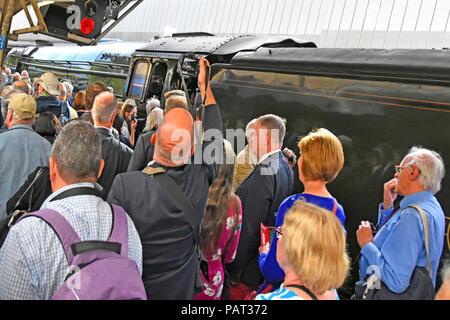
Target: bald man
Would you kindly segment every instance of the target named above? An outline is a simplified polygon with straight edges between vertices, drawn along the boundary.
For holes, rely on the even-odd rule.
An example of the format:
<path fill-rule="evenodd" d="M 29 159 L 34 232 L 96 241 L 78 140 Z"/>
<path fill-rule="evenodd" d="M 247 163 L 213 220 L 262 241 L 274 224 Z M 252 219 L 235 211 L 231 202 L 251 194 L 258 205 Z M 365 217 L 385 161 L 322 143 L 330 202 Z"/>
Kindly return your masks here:
<path fill-rule="evenodd" d="M 143 246 L 143 279 L 148 299 L 177 300 L 191 300 L 201 289 L 202 284 L 193 230 L 187 219 L 187 214 L 174 198 L 172 193 L 164 188 L 148 174 L 136 171 L 118 175 L 114 181 L 107 200 L 124 208 L 132 219 L 139 233 Z M 203 63 L 199 75 L 199 87 L 203 97 L 207 91 L 203 126 L 207 139 L 200 145 L 193 146 L 193 120 L 191 115 L 186 109 L 176 108 L 167 112 L 162 123 L 153 139 L 155 146 L 154 159 L 146 170 L 164 170 L 176 184 L 193 206 L 197 215 L 198 221 L 202 219 L 208 196 L 209 188 L 216 175 L 223 153 L 222 122 L 220 112 L 209 87 L 205 89 L 204 81 L 206 73 Z M 208 152 L 216 148 L 221 148 L 222 152 Z M 213 137 L 207 134 L 212 132 L 221 133 Z"/>
<path fill-rule="evenodd" d="M 122 143 L 114 137 L 111 130 L 117 110 L 117 102 L 113 94 L 108 92 L 102 92 L 96 96 L 91 113 L 94 123 L 94 125 L 100 137 L 102 146 L 102 157 L 105 162 L 105 166 L 101 175 L 97 182 L 103 187 L 102 197 L 105 201 L 107 197 L 115 176 L 122 172 L 126 172 L 129 163 L 133 153 L 132 149 Z"/>

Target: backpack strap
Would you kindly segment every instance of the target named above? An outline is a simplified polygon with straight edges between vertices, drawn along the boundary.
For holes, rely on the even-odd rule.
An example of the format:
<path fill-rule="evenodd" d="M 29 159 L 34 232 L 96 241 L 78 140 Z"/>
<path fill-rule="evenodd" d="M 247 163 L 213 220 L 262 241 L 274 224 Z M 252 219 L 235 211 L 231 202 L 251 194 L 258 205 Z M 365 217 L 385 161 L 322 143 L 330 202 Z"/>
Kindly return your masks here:
<path fill-rule="evenodd" d="M 427 257 L 427 270 L 431 279 L 433 279 L 433 274 L 429 256 L 429 224 L 427 216 L 421 207 L 417 205 L 412 204 L 407 207 L 411 207 L 417 210 L 420 214 L 423 226 L 424 232 L 424 240 Z"/>
<path fill-rule="evenodd" d="M 128 253 L 127 254 L 128 244 L 128 224 L 127 217 L 125 211 L 120 207 L 112 204 L 113 219 L 113 223 L 112 232 L 109 238 L 108 242 L 115 242 L 121 244 L 121 249 L 120 254 L 126 257 Z"/>
<path fill-rule="evenodd" d="M 54 231 L 58 237 L 64 249 L 69 265 L 72 265 L 73 259 L 73 253 L 71 247 L 72 245 L 81 241 L 79 237 L 70 224 L 60 213 L 54 210 L 50 209 L 44 209 L 36 212 L 30 213 L 25 215 L 21 217 L 18 222 L 23 219 L 29 217 L 36 217 L 41 219 L 45 221 Z"/>
<path fill-rule="evenodd" d="M 309 289 L 304 286 L 296 284 L 290 284 L 284 287 L 286 288 L 291 287 L 296 288 L 304 292 L 312 298 L 312 300 L 319 300 Z"/>
<path fill-rule="evenodd" d="M 332 210 L 333 214 L 335 214 L 336 216 L 337 212 L 337 207 L 338 209 L 337 205 L 337 201 L 334 197 L 333 199 L 334 201 Z"/>
<path fill-rule="evenodd" d="M 195 209 L 190 201 L 184 193 L 171 177 L 167 174 L 163 168 L 146 167 L 142 172 L 147 174 L 151 176 L 154 180 L 158 182 L 161 187 L 170 195 L 181 208 L 188 222 L 193 230 L 193 234 L 196 245 L 200 244 L 200 229 L 201 223 L 198 217 Z"/>

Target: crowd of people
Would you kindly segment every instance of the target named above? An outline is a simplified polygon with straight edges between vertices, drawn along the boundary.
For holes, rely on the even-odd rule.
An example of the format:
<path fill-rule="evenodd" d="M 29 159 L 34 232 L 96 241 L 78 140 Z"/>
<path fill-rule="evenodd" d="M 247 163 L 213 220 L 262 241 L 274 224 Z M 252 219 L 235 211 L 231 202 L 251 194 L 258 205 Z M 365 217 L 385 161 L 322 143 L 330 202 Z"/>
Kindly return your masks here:
<path fill-rule="evenodd" d="M 308 133 L 298 142 L 299 160 L 293 151 L 283 147 L 287 121 L 273 114 L 263 115 L 248 122 L 245 133 L 248 144 L 237 156 L 231 144 L 220 134 L 206 135 L 208 131 L 223 132 L 221 113 L 207 79 L 208 61 L 201 58 L 198 85 L 203 104 L 201 133 L 189 109 L 184 91 L 176 90 L 165 93 L 164 106 L 155 98 L 146 105 L 146 119 L 140 127 L 136 118 L 138 105 L 131 98 L 120 102 L 105 84 L 96 82 L 72 96 L 74 88 L 68 79 L 60 81 L 52 72 L 31 80 L 26 71 L 12 75 L 4 68 L 1 81 L 0 150 L 0 218 L 3 222 L 0 253 L 0 299 L 48 299 L 66 297 L 73 294 L 73 299 L 110 298 L 228 300 L 257 299 L 340 300 L 338 290 L 348 277 L 351 264 L 347 250 L 346 231 L 344 206 L 328 191 L 327 185 L 338 176 L 344 165 L 344 152 L 340 140 L 326 128 L 318 128 Z M 445 172 L 443 159 L 437 152 L 421 147 L 412 147 L 397 167 L 393 179 L 384 184 L 384 198 L 380 206 L 377 227 L 364 220 L 356 232 L 361 251 L 359 283 L 363 285 L 374 272 L 393 295 L 409 290 L 416 268 L 427 268 L 429 279 L 435 288 L 439 263 L 443 249 L 445 215 L 435 196 L 440 189 Z M 83 278 L 89 276 L 99 290 L 109 285 L 108 294 L 88 295 Z M 447 270 L 441 290 L 436 297 L 446 299 L 450 296 L 449 275 Z M 272 230 L 273 238 L 264 243 L 260 240 L 262 225 Z M 109 251 L 121 256 L 126 262 L 108 265 Z M 305 189 L 301 194 L 293 194 L 294 179 L 299 179 Z M 71 282 L 78 273 L 82 278 L 77 286 Z M 426 213 L 427 225 L 423 224 L 420 212 Z M 101 259 L 106 267 L 94 269 Z M 293 167 L 298 166 L 298 178 L 294 177 Z M 207 159 L 201 155 L 208 151 L 211 156 Z"/>

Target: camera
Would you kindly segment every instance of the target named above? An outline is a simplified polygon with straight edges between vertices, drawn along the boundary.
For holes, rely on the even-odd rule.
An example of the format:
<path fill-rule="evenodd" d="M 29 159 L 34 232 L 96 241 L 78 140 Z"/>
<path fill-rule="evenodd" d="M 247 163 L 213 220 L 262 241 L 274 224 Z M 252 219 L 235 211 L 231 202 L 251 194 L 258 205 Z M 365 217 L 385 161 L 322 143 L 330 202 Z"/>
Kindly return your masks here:
<path fill-rule="evenodd" d="M 136 121 L 136 114 L 132 114 L 131 116 L 131 120 L 132 122 Z"/>
<path fill-rule="evenodd" d="M 288 159 L 288 162 L 292 163 L 296 161 L 297 159 L 296 155 L 295 154 L 289 155 L 284 149 L 282 152 L 284 156 Z"/>
<path fill-rule="evenodd" d="M 190 77 L 196 79 L 197 79 L 199 71 L 199 65 L 198 60 L 190 58 L 185 58 L 182 67 L 182 72 L 184 77 Z"/>

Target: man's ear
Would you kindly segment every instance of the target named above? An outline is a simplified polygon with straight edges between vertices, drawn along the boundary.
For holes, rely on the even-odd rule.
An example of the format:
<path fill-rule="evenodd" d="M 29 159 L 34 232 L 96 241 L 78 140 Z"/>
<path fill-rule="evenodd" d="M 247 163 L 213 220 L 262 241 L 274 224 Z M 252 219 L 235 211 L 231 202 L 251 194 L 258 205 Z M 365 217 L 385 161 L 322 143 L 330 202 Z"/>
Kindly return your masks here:
<path fill-rule="evenodd" d="M 410 175 L 410 180 L 417 180 L 419 178 L 420 174 L 420 169 L 417 167 L 413 167 L 413 171 L 412 169 Z"/>
<path fill-rule="evenodd" d="M 13 113 L 12 109 L 9 109 L 7 113 L 5 121 L 4 121 L 6 125 L 10 124 L 12 121 L 13 117 Z"/>
<path fill-rule="evenodd" d="M 113 125 L 115 118 L 118 113 L 116 112 L 114 112 L 111 119 L 110 120 L 111 127 Z"/>
<path fill-rule="evenodd" d="M 156 142 L 156 134 L 153 134 L 151 138 L 151 144 L 154 146 Z"/>
<path fill-rule="evenodd" d="M 49 171 L 50 181 L 55 181 L 55 179 L 58 174 L 58 170 L 55 159 L 52 157 L 50 157 L 49 160 Z"/>
<path fill-rule="evenodd" d="M 100 178 L 101 175 L 103 171 L 105 165 L 105 161 L 102 159 L 101 158 L 100 166 L 97 177 L 97 179 Z"/>
<path fill-rule="evenodd" d="M 272 150 L 272 137 L 271 130 L 267 129 L 266 139 L 267 143 L 267 151 Z"/>

